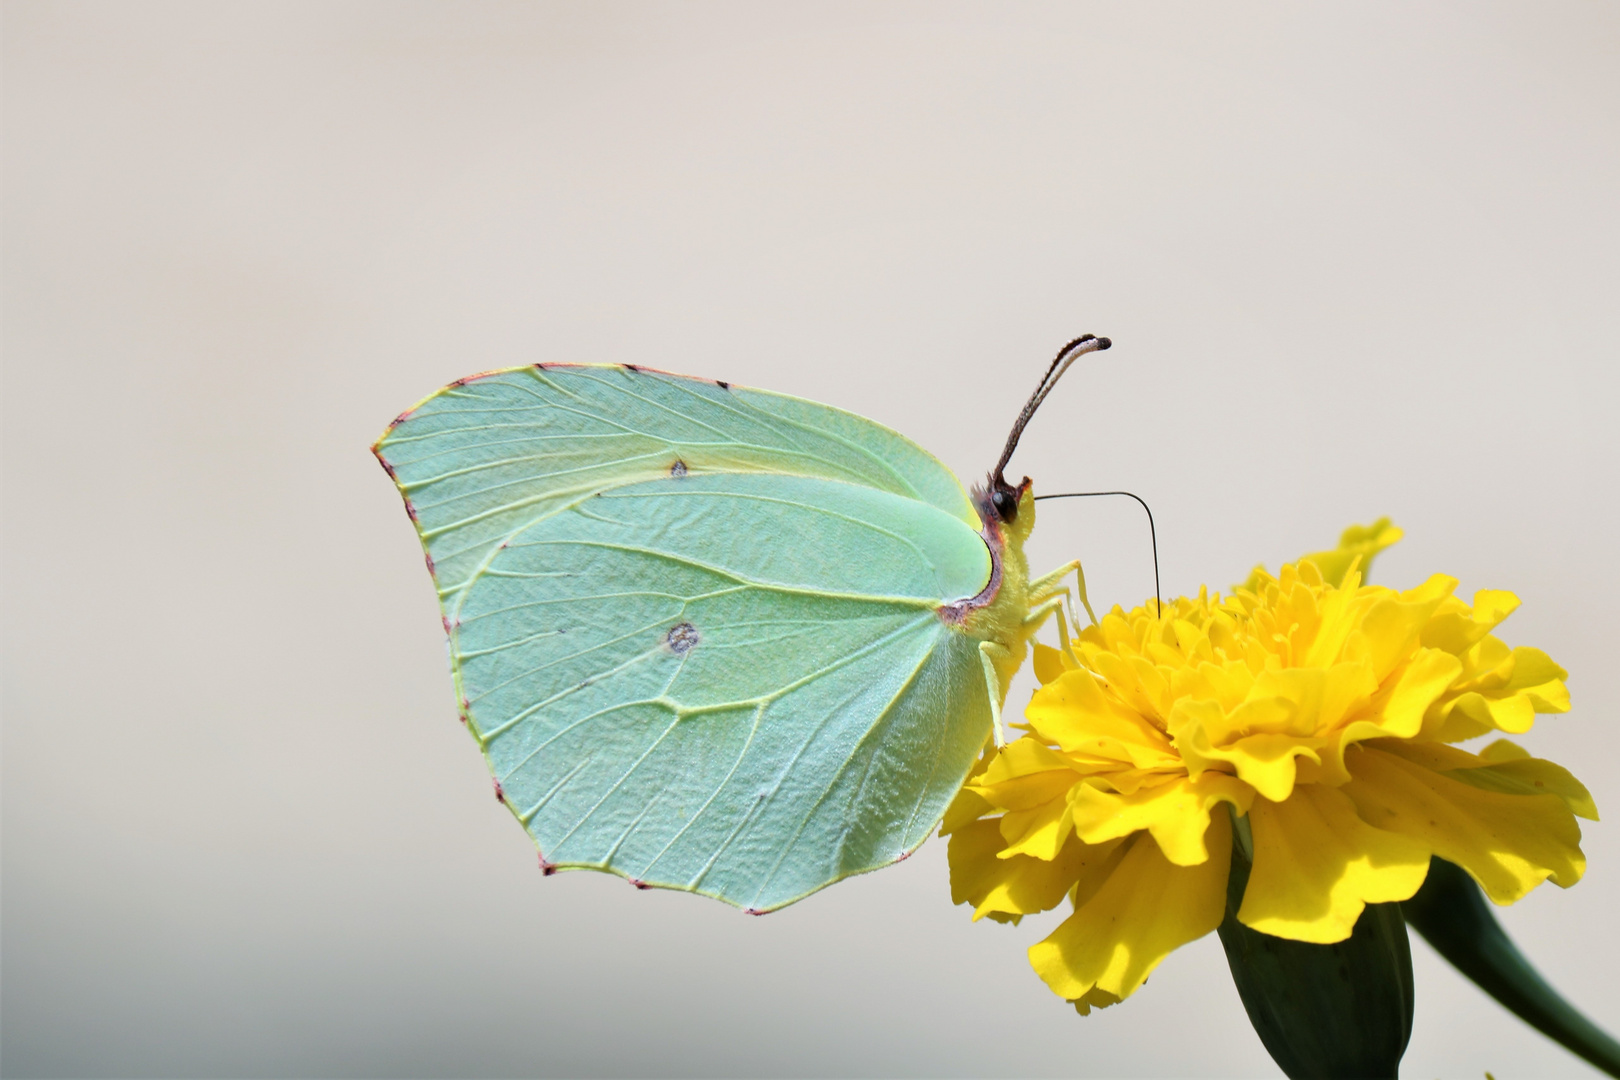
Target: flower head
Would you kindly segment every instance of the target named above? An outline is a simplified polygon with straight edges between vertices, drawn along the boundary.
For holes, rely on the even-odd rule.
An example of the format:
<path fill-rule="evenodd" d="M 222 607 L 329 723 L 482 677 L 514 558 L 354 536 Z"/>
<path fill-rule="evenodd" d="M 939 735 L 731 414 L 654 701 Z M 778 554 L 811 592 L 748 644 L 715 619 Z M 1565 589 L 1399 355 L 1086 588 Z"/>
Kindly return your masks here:
<path fill-rule="evenodd" d="M 1259 569 L 1228 598 L 1201 592 L 1155 611 L 1117 608 L 1061 651 L 1037 646 L 1034 669 L 1043 684 L 1026 710 L 1027 734 L 986 757 L 946 816 L 954 899 L 975 906 L 975 915 L 1011 922 L 1069 900 L 1074 911 L 1028 954 L 1039 976 L 1083 1012 L 1131 995 L 1168 952 L 1216 928 L 1224 914 L 1232 843 L 1242 843 L 1254 866 L 1236 918 L 1259 932 L 1326 944 L 1347 938 L 1366 904 L 1410 899 L 1422 883 L 1433 854 L 1466 868 L 1496 903 L 1511 903 L 1547 877 L 1567 888 L 1585 871 L 1575 816 L 1597 818 L 1589 793 L 1567 771 L 1500 738 L 1474 753 L 1451 745 L 1478 735 L 1528 732 L 1536 714 L 1567 711 L 1566 673 L 1538 649 L 1509 647 L 1491 633 L 1519 604 L 1510 592 L 1480 591 L 1469 605 L 1453 595 L 1457 581 L 1439 574 L 1407 593 L 1360 583 L 1367 561 L 1401 535 L 1386 522 L 1346 532 L 1339 550 L 1306 557 L 1273 576 Z"/>

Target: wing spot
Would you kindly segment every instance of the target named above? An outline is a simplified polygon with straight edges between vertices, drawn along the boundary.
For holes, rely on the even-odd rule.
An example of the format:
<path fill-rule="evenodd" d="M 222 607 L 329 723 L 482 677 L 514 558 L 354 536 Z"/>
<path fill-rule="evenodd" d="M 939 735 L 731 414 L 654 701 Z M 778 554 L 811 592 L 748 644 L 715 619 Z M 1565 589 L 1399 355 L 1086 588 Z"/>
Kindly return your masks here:
<path fill-rule="evenodd" d="M 556 865 L 550 862 L 545 859 L 543 853 L 538 853 L 539 857 L 539 867 L 543 874 L 547 876 L 554 875 L 557 871 Z"/>
<path fill-rule="evenodd" d="M 669 475 L 672 477 L 682 477 L 688 475 L 689 470 L 686 464 L 681 459 L 676 459 L 669 469 Z"/>
<path fill-rule="evenodd" d="M 688 622 L 683 622 L 671 628 L 666 635 L 666 643 L 673 653 L 682 656 L 698 644 L 701 638 L 697 628 Z"/>

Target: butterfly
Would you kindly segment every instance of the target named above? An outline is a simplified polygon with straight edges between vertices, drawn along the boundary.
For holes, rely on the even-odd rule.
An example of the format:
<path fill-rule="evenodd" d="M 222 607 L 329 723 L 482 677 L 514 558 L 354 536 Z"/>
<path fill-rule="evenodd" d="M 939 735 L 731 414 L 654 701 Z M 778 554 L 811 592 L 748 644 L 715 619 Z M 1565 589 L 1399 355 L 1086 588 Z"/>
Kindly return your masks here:
<path fill-rule="evenodd" d="M 538 845 L 543 870 L 586 868 L 617 873 L 638 886 L 688 890 L 763 914 L 841 880 L 906 858 L 933 832 L 988 740 L 1003 741 L 1000 707 L 1037 627 L 1055 615 L 1065 642 L 1074 614 L 1066 575 L 1086 598 L 1078 560 L 1032 580 L 1022 548 L 1035 522 L 1031 480 L 1010 484 L 1003 473 L 1030 418 L 1076 358 L 1111 346 L 1108 339 L 1085 334 L 1060 350 L 1017 420 L 987 482 L 968 491 L 939 460 L 897 432 L 847 411 L 779 394 L 634 366 L 544 363 L 461 378 L 397 417 L 373 447 L 417 528 L 440 602 L 460 715 L 493 772 L 496 792 Z"/>

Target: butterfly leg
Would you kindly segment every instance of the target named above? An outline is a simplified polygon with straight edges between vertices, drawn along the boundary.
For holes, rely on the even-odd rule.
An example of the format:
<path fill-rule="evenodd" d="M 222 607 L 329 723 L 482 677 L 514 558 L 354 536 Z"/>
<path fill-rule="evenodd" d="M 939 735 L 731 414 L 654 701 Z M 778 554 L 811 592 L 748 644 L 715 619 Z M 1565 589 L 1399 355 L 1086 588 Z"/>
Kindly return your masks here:
<path fill-rule="evenodd" d="M 1055 591 L 1060 591 L 1067 595 L 1067 589 L 1055 590 L 1054 588 L 1063 577 L 1072 570 L 1075 574 L 1077 594 L 1093 625 L 1097 625 L 1098 621 L 1088 599 L 1082 564 L 1077 558 L 1057 568 L 1051 572 L 1031 581 L 1029 587 L 1030 595 L 1033 601 L 1039 602 Z M 1078 618 L 1073 618 L 1074 623 L 1078 626 Z"/>
<path fill-rule="evenodd" d="M 1028 589 L 1032 596 L 1048 591 L 1053 586 L 1060 582 L 1063 577 L 1072 570 L 1078 569 L 1080 565 L 1080 560 L 1072 560 L 1068 563 L 1064 564 L 1045 574 L 1033 579 L 1029 582 Z"/>
<path fill-rule="evenodd" d="M 1006 741 L 1002 724 L 1001 710 L 1003 691 L 994 661 L 996 657 L 1005 657 L 1008 652 L 1006 647 L 991 641 L 980 641 L 979 651 L 986 679 L 986 685 L 991 709 L 995 742 L 998 748 L 1005 747 Z"/>
<path fill-rule="evenodd" d="M 1023 620 L 1023 625 L 1032 636 L 1049 615 L 1055 615 L 1059 624 L 1062 651 L 1075 667 L 1080 667 L 1079 662 L 1072 649 L 1069 627 L 1069 620 L 1066 616 L 1067 588 L 1051 593 L 1034 606 Z"/>

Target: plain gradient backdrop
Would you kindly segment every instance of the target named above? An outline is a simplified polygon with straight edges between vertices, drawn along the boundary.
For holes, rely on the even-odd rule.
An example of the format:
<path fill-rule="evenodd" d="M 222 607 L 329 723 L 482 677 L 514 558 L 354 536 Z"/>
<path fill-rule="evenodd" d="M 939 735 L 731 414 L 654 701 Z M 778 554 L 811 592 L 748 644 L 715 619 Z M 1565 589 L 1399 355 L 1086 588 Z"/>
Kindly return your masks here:
<path fill-rule="evenodd" d="M 1084 361 L 1049 400 L 1013 463 L 1045 491 L 1129 487 L 1155 506 L 1166 591 L 1219 587 L 1334 540 L 1344 525 L 1392 514 L 1409 538 L 1379 561 L 1377 580 L 1405 588 L 1438 571 L 1524 598 L 1502 636 L 1543 647 L 1570 669 L 1574 713 L 1544 720 L 1525 744 L 1575 769 L 1608 812 L 1620 810 L 1617 343 L 1620 308 L 1620 7 L 1613 2 L 1288 4 L 47 3 L 4 4 L 4 604 L 3 1071 L 9 1076 L 980 1075 L 1275 1076 L 1245 1018 L 1213 936 L 1175 953 L 1131 1001 L 1083 1020 L 1043 988 L 1023 953 L 1051 924 L 979 925 L 950 903 L 943 844 L 761 920 L 710 901 L 581 872 L 545 878 L 456 719 L 434 595 L 400 499 L 367 448 L 394 414 L 458 375 L 538 361 L 629 361 L 792 393 L 864 413 L 917 439 L 969 480 L 983 473 L 1054 348 L 1082 331 L 1112 335 L 1115 350 Z M 1570 892 L 1544 885 L 1502 919 L 1554 982 L 1610 1029 L 1620 1027 L 1620 837 L 1587 825 L 1588 878 Z M 1408 1076 L 1591 1075 L 1414 944 L 1419 996 Z M 1047 504 L 1031 548 L 1037 566 L 1084 556 L 1096 601 L 1139 603 L 1153 588 L 1145 523 L 1133 504 Z"/>

